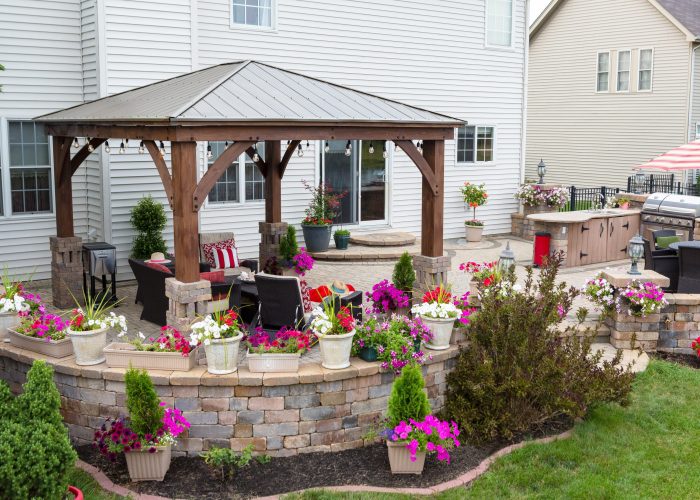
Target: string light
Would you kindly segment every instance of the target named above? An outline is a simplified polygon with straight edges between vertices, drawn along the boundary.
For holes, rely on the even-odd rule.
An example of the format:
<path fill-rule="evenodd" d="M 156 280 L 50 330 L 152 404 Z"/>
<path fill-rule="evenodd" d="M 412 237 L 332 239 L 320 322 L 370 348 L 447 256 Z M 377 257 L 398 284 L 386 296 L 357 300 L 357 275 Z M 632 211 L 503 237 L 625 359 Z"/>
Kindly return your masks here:
<path fill-rule="evenodd" d="M 374 154 L 375 150 L 373 144 L 373 142 L 370 142 L 369 149 L 369 154 Z"/>
<path fill-rule="evenodd" d="M 260 157 L 257 150 L 257 145 L 254 145 L 253 148 L 254 149 L 253 162 L 257 162 L 256 163 L 260 160 Z"/>
<path fill-rule="evenodd" d="M 215 154 L 211 152 L 211 144 L 207 143 L 207 159 L 210 160 L 214 155 Z"/>
<path fill-rule="evenodd" d="M 301 142 L 298 146 L 297 154 L 299 158 L 304 156 L 303 146 L 302 148 Z"/>
<path fill-rule="evenodd" d="M 143 141 L 139 142 L 139 154 L 144 154 L 146 151 L 146 147 L 143 143 Z"/>
<path fill-rule="evenodd" d="M 109 154 L 111 152 L 111 148 L 109 144 L 109 141 L 106 141 L 104 149 L 107 154 Z"/>
<path fill-rule="evenodd" d="M 309 140 L 307 138 L 306 140 L 306 150 L 308 151 L 311 146 L 311 144 L 309 144 Z"/>
<path fill-rule="evenodd" d="M 80 148 L 80 143 L 77 137 L 74 140 L 73 144 L 73 148 L 77 149 Z"/>
<path fill-rule="evenodd" d="M 350 140 L 347 141 L 345 152 L 345 156 L 350 156 L 351 154 L 352 149 L 352 145 Z"/>
<path fill-rule="evenodd" d="M 166 151 L 165 146 L 162 140 L 159 143 L 159 150 L 161 154 L 161 156 L 165 157 Z"/>
<path fill-rule="evenodd" d="M 399 147 L 397 143 L 395 143 L 394 151 L 397 152 L 399 151 Z"/>
<path fill-rule="evenodd" d="M 326 140 L 324 149 L 325 153 L 328 153 L 330 150 L 329 142 L 327 141 Z"/>
<path fill-rule="evenodd" d="M 423 151 L 423 145 L 422 141 L 418 141 L 416 146 L 419 152 L 422 153 Z"/>
<path fill-rule="evenodd" d="M 125 141 L 127 148 L 129 145 L 129 139 L 127 138 L 126 137 Z"/>
<path fill-rule="evenodd" d="M 384 159 L 387 159 L 388 156 L 386 144 L 386 140 L 383 144 L 383 153 L 382 155 Z"/>
<path fill-rule="evenodd" d="M 91 144 L 91 140 L 89 137 L 85 140 L 87 140 L 87 148 L 90 153 L 94 151 L 94 147 L 92 143 Z"/>
<path fill-rule="evenodd" d="M 225 141 L 225 147 L 228 148 L 229 144 L 229 142 L 227 141 Z"/>
<path fill-rule="evenodd" d="M 120 154 L 124 154 L 126 151 L 124 142 L 123 140 L 120 144 L 119 153 Z"/>

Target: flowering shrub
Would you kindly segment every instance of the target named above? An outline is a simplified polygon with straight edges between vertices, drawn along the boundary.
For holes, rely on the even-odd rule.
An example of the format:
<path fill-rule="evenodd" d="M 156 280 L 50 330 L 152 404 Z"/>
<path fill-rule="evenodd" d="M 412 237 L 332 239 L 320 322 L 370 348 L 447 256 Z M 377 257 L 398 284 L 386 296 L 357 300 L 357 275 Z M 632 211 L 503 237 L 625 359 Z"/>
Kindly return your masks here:
<path fill-rule="evenodd" d="M 395 311 L 400 308 L 408 307 L 409 303 L 409 296 L 387 280 L 383 280 L 372 286 L 371 292 L 366 292 L 366 297 L 373 303 L 369 310 L 371 314 L 387 314 Z"/>
<path fill-rule="evenodd" d="M 479 263 L 470 261 L 465 263 L 460 264 L 459 269 L 464 272 L 472 275 L 472 279 L 486 287 L 490 286 L 501 281 L 502 273 L 498 265 L 497 261 Z"/>
<path fill-rule="evenodd" d="M 483 205 L 487 202 L 488 195 L 486 191 L 483 183 L 479 185 L 472 184 L 469 182 L 465 182 L 461 188 L 461 191 L 464 201 L 469 207 L 473 209 L 473 214 L 472 221 L 464 222 L 468 225 L 479 226 L 484 226 L 480 221 L 476 220 L 476 208 Z M 471 222 L 471 224 L 467 224 L 467 222 Z"/>
<path fill-rule="evenodd" d="M 469 220 L 465 220 L 464 223 L 465 226 L 479 227 L 483 227 L 484 226 L 484 222 L 480 220 L 475 219 L 471 219 Z"/>
<path fill-rule="evenodd" d="M 330 185 L 322 183 L 317 186 L 313 186 L 303 179 L 304 188 L 311 193 L 312 197 L 308 207 L 305 211 L 305 217 L 301 224 L 308 225 L 320 225 L 324 226 L 333 224 L 333 218 L 339 213 L 340 207 L 340 201 L 345 195 L 345 193 L 336 193 Z"/>
<path fill-rule="evenodd" d="M 545 204 L 551 207 L 558 208 L 562 207 L 568 203 L 570 199 L 570 195 L 569 191 L 565 188 L 558 187 L 548 191 L 545 200 Z"/>
<path fill-rule="evenodd" d="M 43 339 L 47 341 L 58 341 L 66 338 L 66 334 L 65 330 L 68 325 L 60 316 L 48 313 L 44 313 L 39 315 L 22 317 L 20 323 L 16 329 L 17 333 L 31 337 Z"/>
<path fill-rule="evenodd" d="M 292 259 L 294 271 L 300 276 L 304 276 L 306 272 L 312 270 L 315 262 L 311 255 L 306 252 L 305 248 L 302 248 Z"/>
<path fill-rule="evenodd" d="M 406 442 L 406 447 L 410 452 L 410 461 L 415 462 L 417 452 L 436 453 L 438 460 L 450 463 L 450 456 L 449 451 L 455 447 L 460 447 L 458 437 L 460 433 L 455 422 L 440 421 L 436 416 L 428 415 L 421 423 L 410 418 L 408 423 L 401 421 L 393 430 L 389 438 L 392 442 Z"/>
<path fill-rule="evenodd" d="M 412 307 L 411 312 L 422 317 L 441 319 L 445 319 L 452 318 L 456 319 L 462 315 L 462 311 L 454 304 L 452 294 L 443 287 L 439 286 L 433 290 L 426 292 L 423 297 L 423 302 Z"/>
<path fill-rule="evenodd" d="M 515 198 L 520 200 L 525 206 L 532 207 L 546 205 L 546 206 L 559 208 L 564 206 L 569 201 L 570 197 L 569 191 L 564 188 L 556 188 L 544 190 L 538 184 L 523 184 L 515 194 Z"/>
<path fill-rule="evenodd" d="M 665 299 L 663 290 L 656 285 L 650 282 L 642 283 L 636 280 L 629 283 L 627 287 L 619 292 L 618 301 L 618 306 L 621 310 L 623 307 L 627 307 L 629 315 L 638 316 L 645 316 L 659 312 L 662 307 L 668 304 L 667 300 Z"/>
<path fill-rule="evenodd" d="M 307 351 L 310 345 L 311 339 L 310 333 L 284 328 L 275 334 L 275 338 L 271 340 L 269 335 L 261 329 L 257 329 L 255 334 L 248 336 L 245 342 L 250 352 L 255 354 L 272 353 L 303 353 Z"/>
<path fill-rule="evenodd" d="M 604 311 L 610 311 L 616 307 L 615 299 L 614 295 L 615 289 L 610 283 L 599 275 L 596 278 L 588 279 L 582 289 L 582 292 L 591 302 Z"/>
<path fill-rule="evenodd" d="M 25 316 L 32 316 L 38 314 L 43 314 L 46 312 L 46 308 L 41 299 L 40 295 L 24 292 L 22 295 L 26 307 L 22 311 L 18 311 L 18 314 L 20 317 Z"/>
<path fill-rule="evenodd" d="M 148 339 L 149 343 L 142 342 L 147 338 L 141 332 L 137 333 L 139 338 L 129 341 L 129 343 L 135 346 L 138 351 L 161 352 L 180 352 L 183 357 L 187 357 L 193 348 L 186 337 L 173 327 L 166 325 L 161 328 L 161 333 L 157 338 L 149 337 Z"/>
<path fill-rule="evenodd" d="M 239 315 L 233 310 L 215 312 L 206 316 L 200 321 L 195 323 L 191 326 L 192 330 L 190 337 L 190 344 L 195 347 L 201 343 L 205 345 L 210 345 L 212 339 L 216 340 L 237 337 L 241 332 Z"/>
<path fill-rule="evenodd" d="M 342 335 L 354 331 L 356 326 L 355 321 L 349 308 L 344 306 L 339 309 L 336 314 L 334 300 L 323 302 L 322 307 L 317 307 L 313 313 L 314 318 L 311 323 L 311 330 L 319 338 L 329 335 Z"/>
<path fill-rule="evenodd" d="M 416 349 L 416 339 L 428 341 L 433 338 L 430 330 L 418 320 L 411 320 L 403 316 L 393 315 L 389 321 L 380 321 L 374 316 L 367 318 L 362 325 L 358 326 L 353 341 L 352 354 L 357 355 L 362 348 L 373 347 L 377 350 L 377 359 L 382 362 L 382 369 L 391 369 L 398 375 L 404 367 L 412 362 L 422 365 L 426 359 L 425 353 Z"/>

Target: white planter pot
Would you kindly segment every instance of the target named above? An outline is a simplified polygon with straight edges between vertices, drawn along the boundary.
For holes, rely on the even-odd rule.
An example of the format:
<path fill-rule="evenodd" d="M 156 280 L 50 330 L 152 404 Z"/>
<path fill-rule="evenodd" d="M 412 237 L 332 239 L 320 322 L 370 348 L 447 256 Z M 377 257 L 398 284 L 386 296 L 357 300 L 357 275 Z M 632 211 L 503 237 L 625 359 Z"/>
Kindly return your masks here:
<path fill-rule="evenodd" d="M 56 358 L 62 358 L 67 357 L 73 354 L 73 349 L 71 341 L 66 338 L 57 341 L 53 340 L 48 341 L 44 339 L 23 335 L 9 328 L 8 333 L 8 340 L 13 346 L 42 354 Z"/>
<path fill-rule="evenodd" d="M 164 352 L 138 351 L 133 345 L 126 343 L 113 342 L 104 348 L 107 366 L 111 368 L 115 367 L 168 370 L 169 371 L 189 371 L 195 367 L 200 347 L 194 348 L 186 357 L 178 352 Z"/>
<path fill-rule="evenodd" d="M 106 346 L 108 328 L 79 332 L 74 331 L 68 327 L 67 334 L 72 343 L 75 356 L 75 363 L 82 366 L 99 364 L 105 361 L 105 355 L 103 350 Z"/>
<path fill-rule="evenodd" d="M 258 354 L 247 352 L 248 367 L 250 372 L 258 373 L 269 372 L 298 372 L 301 353 L 266 353 Z"/>
<path fill-rule="evenodd" d="M 392 474 L 422 474 L 425 462 L 426 452 L 417 452 L 415 462 L 410 461 L 410 452 L 406 447 L 406 442 L 397 442 L 387 441 L 388 455 Z"/>
<path fill-rule="evenodd" d="M 444 350 L 449 348 L 453 327 L 456 319 L 454 318 L 440 319 L 421 316 L 421 320 L 430 330 L 433 335 L 433 337 L 430 342 L 425 343 L 425 345 L 428 349 L 435 350 Z"/>
<path fill-rule="evenodd" d="M 128 471 L 132 481 L 144 481 L 149 480 L 162 482 L 171 464 L 171 445 L 156 447 L 156 452 L 152 453 L 148 451 L 148 447 L 143 450 L 137 451 L 130 451 L 125 453 Z"/>
<path fill-rule="evenodd" d="M 477 242 L 481 241 L 484 228 L 483 226 L 471 226 L 465 225 L 465 237 L 467 242 Z"/>
<path fill-rule="evenodd" d="M 9 342 L 9 337 L 7 331 L 9 329 L 15 329 L 19 322 L 19 318 L 16 312 L 8 312 L 6 313 L 0 313 L 0 341 Z"/>
<path fill-rule="evenodd" d="M 355 329 L 347 334 L 339 335 L 327 335 L 319 338 L 319 342 L 322 361 L 322 366 L 328 369 L 342 369 L 350 366 L 350 360 L 353 338 L 355 334 Z"/>
<path fill-rule="evenodd" d="M 239 333 L 239 335 L 235 337 L 223 339 L 212 339 L 209 345 L 204 346 L 207 362 L 207 371 L 212 374 L 229 374 L 237 371 L 238 358 L 240 342 L 243 337 L 243 333 Z"/>

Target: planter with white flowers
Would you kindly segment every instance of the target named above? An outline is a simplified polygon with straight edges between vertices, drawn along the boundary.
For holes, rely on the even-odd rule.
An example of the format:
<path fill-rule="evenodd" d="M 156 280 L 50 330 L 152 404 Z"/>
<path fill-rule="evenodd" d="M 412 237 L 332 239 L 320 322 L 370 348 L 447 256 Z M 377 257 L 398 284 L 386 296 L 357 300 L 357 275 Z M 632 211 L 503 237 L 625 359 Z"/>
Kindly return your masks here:
<path fill-rule="evenodd" d="M 411 310 L 414 315 L 418 315 L 426 326 L 430 329 L 433 335 L 432 339 L 424 345 L 429 349 L 434 350 L 444 350 L 449 348 L 453 328 L 455 321 L 461 317 L 462 311 L 453 301 L 451 293 L 441 286 L 429 291 L 424 295 L 422 303 L 414 305 Z"/>
<path fill-rule="evenodd" d="M 8 330 L 17 326 L 19 322 L 18 313 L 28 311 L 29 307 L 22 294 L 23 290 L 22 283 L 9 277 L 5 271 L 0 278 L 1 283 L 0 286 L 0 341 L 9 341 L 8 336 Z"/>
<path fill-rule="evenodd" d="M 121 336 L 127 331 L 126 318 L 122 315 L 118 316 L 111 310 L 115 304 L 110 304 L 105 295 L 100 299 L 85 297 L 86 306 L 73 309 L 67 332 L 72 343 L 75 356 L 76 365 L 86 366 L 99 364 L 105 361 L 104 349 L 107 343 L 107 333 L 110 328 L 119 328 Z"/>
<path fill-rule="evenodd" d="M 240 344 L 243 334 L 240 327 L 240 320 L 238 314 L 232 310 L 211 313 L 200 321 L 193 324 L 191 328 L 190 343 L 193 347 L 203 343 L 207 361 L 207 371 L 212 374 L 228 374 L 237 371 Z"/>
<path fill-rule="evenodd" d="M 319 340 L 322 362 L 322 366 L 329 369 L 341 369 L 349 367 L 355 329 L 356 324 L 351 312 L 347 307 L 340 307 L 336 313 L 334 300 L 327 300 L 322 306 L 315 309 L 313 313 L 314 318 L 311 324 L 311 330 Z"/>
<path fill-rule="evenodd" d="M 104 351 L 108 367 L 128 367 L 180 371 L 189 371 L 195 367 L 200 346 L 191 346 L 189 340 L 176 329 L 167 325 L 161 328 L 161 333 L 157 338 L 147 337 L 139 331 L 136 339 L 120 342 L 114 342 L 105 347 Z"/>

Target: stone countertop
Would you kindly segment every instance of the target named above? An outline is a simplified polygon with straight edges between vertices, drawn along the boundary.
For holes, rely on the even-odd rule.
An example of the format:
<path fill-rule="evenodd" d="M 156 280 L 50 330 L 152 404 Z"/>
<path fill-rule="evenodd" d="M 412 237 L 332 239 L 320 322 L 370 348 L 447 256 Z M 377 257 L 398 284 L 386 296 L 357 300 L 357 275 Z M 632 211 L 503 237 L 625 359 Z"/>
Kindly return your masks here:
<path fill-rule="evenodd" d="M 527 215 L 527 219 L 539 222 L 565 224 L 583 223 L 593 219 L 606 218 L 613 218 L 640 214 L 642 210 L 636 209 L 629 209 L 625 210 L 619 209 L 614 209 L 605 212 L 579 211 L 542 213 Z"/>

